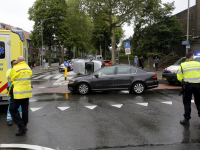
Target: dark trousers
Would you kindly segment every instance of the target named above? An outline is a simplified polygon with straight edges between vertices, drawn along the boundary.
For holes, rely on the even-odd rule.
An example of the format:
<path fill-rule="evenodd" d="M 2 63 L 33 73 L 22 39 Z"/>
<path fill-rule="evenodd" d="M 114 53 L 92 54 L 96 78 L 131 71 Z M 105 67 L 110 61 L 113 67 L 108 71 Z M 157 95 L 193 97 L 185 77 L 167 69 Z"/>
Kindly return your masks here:
<path fill-rule="evenodd" d="M 191 119 L 191 104 L 192 94 L 194 95 L 194 99 L 197 109 L 199 117 L 200 117 L 200 83 L 188 83 L 190 84 L 186 85 L 185 92 L 185 96 L 183 97 L 184 111 L 185 112 L 184 115 L 185 119 L 189 119 L 187 120 Z"/>
<path fill-rule="evenodd" d="M 142 62 L 141 64 L 142 70 L 144 68 L 144 64 Z"/>
<path fill-rule="evenodd" d="M 29 102 L 29 98 L 21 99 L 13 99 L 13 97 L 11 97 L 10 104 L 10 112 L 14 122 L 19 126 L 19 125 L 24 124 L 26 125 L 28 122 L 28 112 Z M 22 119 L 20 116 L 18 109 L 21 104 L 22 110 Z"/>
<path fill-rule="evenodd" d="M 155 68 L 157 72 L 158 70 L 158 63 L 155 63 Z"/>

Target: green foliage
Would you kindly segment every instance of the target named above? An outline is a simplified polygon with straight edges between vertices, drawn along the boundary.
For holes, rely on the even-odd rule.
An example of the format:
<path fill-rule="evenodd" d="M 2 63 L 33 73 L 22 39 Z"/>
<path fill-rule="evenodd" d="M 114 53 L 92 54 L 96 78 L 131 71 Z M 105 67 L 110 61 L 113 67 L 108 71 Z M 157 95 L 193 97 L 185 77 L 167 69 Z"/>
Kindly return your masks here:
<path fill-rule="evenodd" d="M 57 39 L 64 33 L 60 31 L 63 29 L 63 25 L 65 24 L 67 15 L 67 5 L 65 0 L 36 0 L 31 8 L 30 7 L 28 12 L 29 16 L 29 19 L 35 22 L 34 25 L 31 37 L 33 44 L 35 47 L 39 47 L 42 45 L 41 38 L 42 36 L 43 38 L 43 44 L 49 47 L 49 51 L 51 51 L 51 45 L 52 46 L 58 45 L 63 42 L 61 40 L 61 42 Z M 49 54 L 49 56 L 48 56 L 51 60 L 51 52 Z"/>
<path fill-rule="evenodd" d="M 29 54 L 28 56 L 28 60 L 30 60 L 31 59 L 32 61 L 32 58 Z"/>
<path fill-rule="evenodd" d="M 156 56 L 160 58 L 161 57 L 167 56 L 165 55 L 167 54 L 159 53 L 147 53 L 147 57 L 156 57 Z"/>
<path fill-rule="evenodd" d="M 142 10 L 140 14 L 139 13 L 135 22 L 135 28 L 133 38 L 131 42 L 133 46 L 134 51 L 138 52 L 141 51 L 149 52 L 153 53 L 154 52 L 158 52 L 156 53 L 162 52 L 167 54 L 169 49 L 171 49 L 174 44 L 181 41 L 183 32 L 181 25 L 175 16 L 171 16 L 172 12 L 174 9 L 174 3 L 172 3 L 162 4 L 160 0 L 149 0 L 145 5 L 144 9 Z"/>

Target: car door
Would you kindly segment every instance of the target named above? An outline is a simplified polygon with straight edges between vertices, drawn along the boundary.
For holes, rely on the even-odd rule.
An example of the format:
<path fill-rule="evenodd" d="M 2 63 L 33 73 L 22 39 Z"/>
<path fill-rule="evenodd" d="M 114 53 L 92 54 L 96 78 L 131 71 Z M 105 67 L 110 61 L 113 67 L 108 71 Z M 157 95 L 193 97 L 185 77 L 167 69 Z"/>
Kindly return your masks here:
<path fill-rule="evenodd" d="M 101 69 L 97 72 L 95 74 L 99 75 L 95 77 L 93 74 L 93 78 L 92 82 L 91 86 L 92 84 L 92 89 L 96 90 L 98 89 L 107 90 L 105 89 L 109 90 L 114 89 L 115 85 L 114 86 L 115 82 L 114 84 L 115 74 L 115 67 L 106 67 L 102 69 Z"/>
<path fill-rule="evenodd" d="M 130 89 L 132 84 L 132 80 L 133 81 L 137 70 L 136 69 L 136 68 L 127 67 L 123 66 L 118 66 L 117 68 L 115 80 L 115 88 L 118 89 Z"/>

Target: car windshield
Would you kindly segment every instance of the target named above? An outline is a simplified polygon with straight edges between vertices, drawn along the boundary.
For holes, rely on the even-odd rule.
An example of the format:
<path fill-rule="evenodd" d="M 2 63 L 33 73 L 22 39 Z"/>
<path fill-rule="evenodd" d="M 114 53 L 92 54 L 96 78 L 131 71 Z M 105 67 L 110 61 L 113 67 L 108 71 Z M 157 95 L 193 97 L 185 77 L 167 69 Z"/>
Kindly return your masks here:
<path fill-rule="evenodd" d="M 196 61 L 200 62 L 200 57 L 196 57 L 195 59 L 194 57 L 194 61 Z"/>
<path fill-rule="evenodd" d="M 180 59 L 173 65 L 178 66 L 182 63 L 186 61 L 186 58 L 182 58 Z"/>

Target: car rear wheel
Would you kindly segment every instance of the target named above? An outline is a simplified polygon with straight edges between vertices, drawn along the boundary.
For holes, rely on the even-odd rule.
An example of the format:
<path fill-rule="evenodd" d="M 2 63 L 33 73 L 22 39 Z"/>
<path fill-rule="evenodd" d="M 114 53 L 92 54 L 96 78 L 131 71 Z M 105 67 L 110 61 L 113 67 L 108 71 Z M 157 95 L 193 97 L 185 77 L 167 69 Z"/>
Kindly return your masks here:
<path fill-rule="evenodd" d="M 133 92 L 137 94 L 141 94 L 144 93 L 145 89 L 145 85 L 141 82 L 136 82 L 138 83 L 134 83 L 132 89 Z"/>
<path fill-rule="evenodd" d="M 85 83 L 81 83 L 79 84 L 77 89 L 79 94 L 85 95 L 89 93 L 90 89 L 89 85 Z"/>

